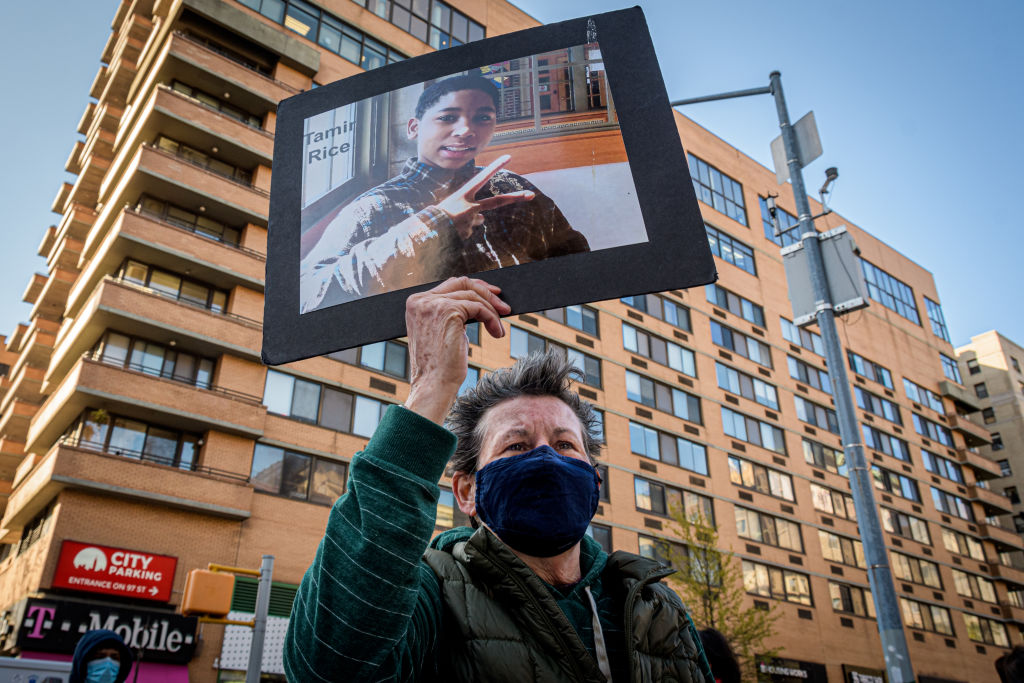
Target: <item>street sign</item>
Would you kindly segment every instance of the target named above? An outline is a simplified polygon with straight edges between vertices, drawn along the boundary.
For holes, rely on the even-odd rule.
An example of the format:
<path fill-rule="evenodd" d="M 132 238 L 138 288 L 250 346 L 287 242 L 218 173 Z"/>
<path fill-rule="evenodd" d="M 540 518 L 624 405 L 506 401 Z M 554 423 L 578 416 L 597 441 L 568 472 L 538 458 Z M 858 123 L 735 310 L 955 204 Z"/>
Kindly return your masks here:
<path fill-rule="evenodd" d="M 65 540 L 62 547 L 52 587 L 165 602 L 170 600 L 177 562 L 177 558 L 135 550 L 131 550 Z"/>
<path fill-rule="evenodd" d="M 822 154 L 822 147 L 816 124 L 814 112 L 810 111 L 793 126 L 796 142 L 800 167 L 804 168 L 816 159 Z M 771 152 L 778 183 L 783 185 L 789 178 L 789 169 L 782 136 L 780 135 L 771 141 Z"/>

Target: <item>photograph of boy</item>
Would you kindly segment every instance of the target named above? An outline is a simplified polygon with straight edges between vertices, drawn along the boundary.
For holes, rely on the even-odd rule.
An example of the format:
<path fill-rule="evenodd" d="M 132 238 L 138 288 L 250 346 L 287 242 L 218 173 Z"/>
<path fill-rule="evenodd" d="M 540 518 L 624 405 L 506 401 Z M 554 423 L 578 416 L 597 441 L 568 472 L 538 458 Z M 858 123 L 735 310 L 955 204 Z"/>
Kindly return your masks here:
<path fill-rule="evenodd" d="M 499 93 L 494 82 L 477 75 L 462 75 L 438 81 L 424 89 L 404 132 L 416 145 L 417 157 L 407 161 L 401 173 L 355 198 L 331 220 L 300 263 L 300 309 L 303 313 L 351 300 L 444 279 L 590 250 L 586 237 L 571 226 L 554 201 L 526 179 L 504 168 L 511 156 L 503 154 L 483 169 L 474 160 L 491 142 L 497 120 Z"/>

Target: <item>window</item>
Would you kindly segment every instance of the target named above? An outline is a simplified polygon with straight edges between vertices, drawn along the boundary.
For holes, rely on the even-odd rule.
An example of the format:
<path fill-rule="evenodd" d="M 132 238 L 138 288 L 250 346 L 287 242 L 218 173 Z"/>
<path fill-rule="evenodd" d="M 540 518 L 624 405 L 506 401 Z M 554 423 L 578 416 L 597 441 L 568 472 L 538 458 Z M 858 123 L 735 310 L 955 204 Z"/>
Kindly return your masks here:
<path fill-rule="evenodd" d="M 799 396 L 794 395 L 794 401 L 798 418 L 804 422 L 837 434 L 839 433 L 838 419 L 835 411 L 831 409 L 806 400 Z"/>
<path fill-rule="evenodd" d="M 208 155 L 197 149 L 171 139 L 160 134 L 154 142 L 154 146 L 163 151 L 176 156 L 194 165 L 233 181 L 248 186 L 252 186 L 252 171 L 240 168 L 221 160 Z"/>
<path fill-rule="evenodd" d="M 547 310 L 542 313 L 545 317 L 596 337 L 598 336 L 597 311 L 589 306 L 576 305 Z"/>
<path fill-rule="evenodd" d="M 955 516 L 970 522 L 975 521 L 973 510 L 968 502 L 964 499 L 944 491 L 935 487 L 931 487 L 932 498 L 936 508 L 940 512 Z"/>
<path fill-rule="evenodd" d="M 931 605 L 901 597 L 899 597 L 904 622 L 908 627 L 930 631 L 950 636 L 955 635 L 952 626 L 948 609 L 934 605 Z"/>
<path fill-rule="evenodd" d="M 712 320 L 710 324 L 713 343 L 737 354 L 769 369 L 773 368 L 770 348 L 765 344 Z"/>
<path fill-rule="evenodd" d="M 213 288 L 203 283 L 183 278 L 173 273 L 156 268 L 134 260 L 126 260 L 118 271 L 117 276 L 118 280 L 143 287 L 156 294 L 191 305 L 210 310 L 216 313 L 224 313 L 228 295 L 226 291 Z"/>
<path fill-rule="evenodd" d="M 777 239 L 774 233 L 775 228 L 765 198 L 759 196 L 759 201 L 763 228 L 765 237 L 781 247 L 792 245 L 801 241 L 798 229 L 786 231 L 799 225 L 797 217 L 777 206 L 776 211 L 782 233 Z"/>
<path fill-rule="evenodd" d="M 480 370 L 473 366 L 467 366 L 467 375 L 459 389 L 457 395 L 461 396 L 471 389 L 475 387 L 479 380 Z"/>
<path fill-rule="evenodd" d="M 629 426 L 631 452 L 655 460 L 687 469 L 708 476 L 706 451 L 703 445 L 630 421 Z"/>
<path fill-rule="evenodd" d="M 894 389 L 892 376 L 889 370 L 884 367 L 857 354 L 852 351 L 847 351 L 848 362 L 850 369 L 857 374 L 865 378 L 883 385 L 889 389 Z"/>
<path fill-rule="evenodd" d="M 975 358 L 970 358 L 966 360 L 966 365 L 968 369 L 970 375 L 975 375 L 980 373 L 981 369 L 978 360 Z"/>
<path fill-rule="evenodd" d="M 689 309 L 674 302 L 670 299 L 653 294 L 622 297 L 621 302 L 636 309 L 668 323 L 683 330 L 691 331 L 691 325 Z"/>
<path fill-rule="evenodd" d="M 744 271 L 756 276 L 756 265 L 753 250 L 750 246 L 706 224 L 704 224 L 712 253 L 723 260 L 736 266 Z"/>
<path fill-rule="evenodd" d="M 625 372 L 627 396 L 628 399 L 698 424 L 702 423 L 700 399 L 696 396 L 632 372 L 628 370 Z"/>
<path fill-rule="evenodd" d="M 827 372 L 814 366 L 808 364 L 791 356 L 787 356 L 788 365 L 790 377 L 798 381 L 811 386 L 830 395 L 832 394 L 831 382 Z"/>
<path fill-rule="evenodd" d="M 716 370 L 718 385 L 721 389 L 754 401 L 773 410 L 779 410 L 776 387 L 758 378 L 748 375 L 716 361 Z"/>
<path fill-rule="evenodd" d="M 939 354 L 944 376 L 958 384 L 962 384 L 962 382 L 958 366 L 955 360 L 941 353 Z"/>
<path fill-rule="evenodd" d="M 594 437 L 599 440 L 603 444 L 607 442 L 605 429 L 604 416 L 604 412 L 596 407 L 592 409 L 596 422 L 596 426 L 593 432 Z"/>
<path fill-rule="evenodd" d="M 955 588 L 958 594 L 964 597 L 980 600 L 991 603 L 997 603 L 996 593 L 993 582 L 986 578 L 964 572 L 958 569 L 951 569 Z"/>
<path fill-rule="evenodd" d="M 786 451 L 784 435 L 783 431 L 775 426 L 722 407 L 721 412 L 724 433 L 728 436 L 785 455 Z"/>
<path fill-rule="evenodd" d="M 611 540 L 612 532 L 611 527 L 595 523 L 591 523 L 588 528 L 586 533 L 599 544 L 604 551 L 609 554 L 613 552 L 612 539 Z"/>
<path fill-rule="evenodd" d="M 1003 441 L 999 432 L 990 432 L 991 444 L 991 451 L 997 451 L 1001 450 L 1005 447 Z"/>
<path fill-rule="evenodd" d="M 908 477 L 877 466 L 872 466 L 872 472 L 875 488 L 893 495 L 917 502 L 921 501 L 920 494 L 916 482 Z"/>
<path fill-rule="evenodd" d="M 918 434 L 927 438 L 938 442 L 950 448 L 954 448 L 954 444 L 951 431 L 947 428 L 923 417 L 913 412 L 912 417 L 915 429 Z"/>
<path fill-rule="evenodd" d="M 996 461 L 1000 468 L 1000 477 L 1007 477 L 1012 475 L 1012 469 L 1008 460 L 1006 459 L 1003 459 Z"/>
<path fill-rule="evenodd" d="M 65 444 L 186 470 L 194 470 L 200 442 L 200 435 L 167 428 L 120 416 L 107 414 L 91 409 L 86 409 L 65 432 L 60 441 Z"/>
<path fill-rule="evenodd" d="M 907 396 L 911 401 L 924 405 L 937 412 L 944 412 L 943 403 L 939 395 L 905 378 L 903 380 L 904 389 Z"/>
<path fill-rule="evenodd" d="M 678 510 L 684 512 L 689 519 L 696 520 L 703 518 L 709 525 L 714 523 L 713 507 L 711 498 L 688 491 L 678 489 L 634 476 L 635 501 L 637 509 L 643 511 L 663 516 L 669 516 Z"/>
<path fill-rule="evenodd" d="M 606 502 L 610 502 L 609 486 L 609 469 L 607 465 L 598 465 L 596 466 L 601 482 L 599 492 L 599 500 Z"/>
<path fill-rule="evenodd" d="M 347 468 L 345 463 L 295 452 L 263 443 L 256 443 L 254 450 L 250 480 L 255 490 L 325 505 L 332 505 L 345 491 Z"/>
<path fill-rule="evenodd" d="M 927 314 L 930 321 L 932 330 L 935 335 L 947 342 L 951 342 L 940 304 L 924 296 Z"/>
<path fill-rule="evenodd" d="M 649 334 L 626 323 L 622 323 L 623 347 L 627 350 L 666 366 L 691 377 L 696 377 L 695 357 L 692 351 L 660 337 Z"/>
<path fill-rule="evenodd" d="M 439 495 L 435 518 L 435 529 L 448 529 L 460 526 L 468 526 L 470 522 L 468 516 L 461 511 L 456 503 L 453 492 L 449 489 L 442 487 Z"/>
<path fill-rule="evenodd" d="M 241 232 L 238 228 L 230 227 L 221 222 L 208 217 L 142 194 L 135 207 L 136 211 L 207 238 L 234 246 L 239 246 Z"/>
<path fill-rule="evenodd" d="M 881 506 L 880 510 L 883 527 L 887 532 L 931 546 L 931 540 L 925 520 Z"/>
<path fill-rule="evenodd" d="M 810 487 L 812 503 L 816 510 L 851 520 L 856 521 L 856 512 L 853 499 L 850 495 L 811 482 Z"/>
<path fill-rule="evenodd" d="M 929 472 L 940 476 L 960 484 L 965 484 L 962 469 L 960 465 L 948 459 L 930 452 L 922 449 L 921 454 L 925 469 Z"/>
<path fill-rule="evenodd" d="M 516 359 L 525 357 L 534 352 L 556 351 L 560 355 L 564 354 L 574 366 L 581 372 L 583 383 L 596 388 L 601 388 L 601 364 L 600 359 L 513 326 L 511 330 L 511 357 Z"/>
<path fill-rule="evenodd" d="M 989 408 L 984 408 L 981 412 L 983 420 L 985 424 L 991 424 L 997 421 L 996 416 L 994 412 L 994 408 L 988 407 Z"/>
<path fill-rule="evenodd" d="M 688 560 L 688 554 L 686 546 L 668 541 L 639 534 L 638 541 L 638 554 L 667 566 L 683 570 Z"/>
<path fill-rule="evenodd" d="M 825 355 L 821 336 L 818 334 L 809 330 L 805 327 L 799 327 L 787 319 L 780 317 L 780 324 L 783 338 L 795 345 L 817 354 L 821 356 Z"/>
<path fill-rule="evenodd" d="M 893 551 L 891 551 L 891 565 L 894 576 L 901 580 L 942 590 L 942 583 L 939 568 L 936 563 L 920 558 L 907 555 Z"/>
<path fill-rule="evenodd" d="M 741 185 L 737 181 L 722 173 L 715 167 L 692 155 L 688 155 L 689 169 L 695 191 L 698 199 L 745 226 L 748 225 L 745 210 L 745 204 Z"/>
<path fill-rule="evenodd" d="M 962 555 L 981 562 L 986 561 L 983 545 L 976 539 L 954 530 L 943 527 L 941 528 L 943 544 L 946 549 L 952 553 Z"/>
<path fill-rule="evenodd" d="M 866 562 L 861 541 L 839 535 L 819 529 L 818 534 L 823 557 L 830 561 L 854 567 L 865 568 Z"/>
<path fill-rule="evenodd" d="M 180 351 L 154 343 L 113 332 L 106 332 L 100 339 L 91 351 L 91 358 L 104 363 L 205 388 L 210 388 L 215 360 Z"/>
<path fill-rule="evenodd" d="M 914 298 L 913 290 L 905 283 L 867 261 L 861 259 L 862 269 L 868 290 L 869 297 L 914 323 L 920 325 L 920 319 Z"/>
<path fill-rule="evenodd" d="M 881 431 L 869 425 L 862 424 L 862 433 L 864 440 L 866 446 L 871 449 L 891 456 L 906 462 L 910 462 L 910 456 L 909 449 L 906 442 L 896 437 Z"/>
<path fill-rule="evenodd" d="M 1021 372 L 1021 366 L 1019 362 L 1014 356 L 1010 358 L 1013 369 L 1017 372 Z"/>
<path fill-rule="evenodd" d="M 862 409 L 867 412 L 890 421 L 898 425 L 902 425 L 901 413 L 897 405 L 889 400 L 867 391 L 859 386 L 854 387 L 857 405 Z"/>
<path fill-rule="evenodd" d="M 990 619 L 966 613 L 962 613 L 968 637 L 973 641 L 994 645 L 1000 647 L 1009 648 L 1010 644 L 1005 625 Z"/>
<path fill-rule="evenodd" d="M 466 324 L 465 329 L 467 338 L 470 344 L 479 345 L 480 343 L 480 330 L 481 326 L 479 322 L 474 321 Z"/>
<path fill-rule="evenodd" d="M 48 533 L 52 525 L 53 516 L 56 509 L 56 499 L 49 502 L 43 509 L 26 522 L 22 530 L 20 539 L 18 543 L 15 555 L 19 555 L 31 547 Z"/>
<path fill-rule="evenodd" d="M 273 370 L 268 370 L 263 403 L 270 412 L 312 423 L 334 430 L 366 437 L 371 437 L 389 404 L 368 397 L 352 394 L 321 384 L 305 380 Z"/>
<path fill-rule="evenodd" d="M 170 85 L 171 89 L 201 104 L 206 107 L 225 115 L 249 126 L 257 129 L 262 128 L 262 122 L 260 118 L 228 103 L 213 95 L 197 89 L 178 80 L 173 80 Z"/>
<path fill-rule="evenodd" d="M 803 552 L 802 538 L 799 524 L 752 510 L 736 506 L 735 513 L 737 534 L 742 538 L 798 552 Z"/>
<path fill-rule="evenodd" d="M 359 30 L 343 22 L 335 16 L 301 0 L 238 0 L 243 4 L 323 47 L 364 68 L 368 69 L 403 60 L 404 55 L 377 42 Z M 396 2 L 392 3 L 385 0 L 370 0 L 371 11 L 388 20 L 388 9 L 395 11 L 391 22 L 426 42 L 427 36 L 425 20 L 417 20 L 422 30 L 413 30 L 409 23 L 408 3 Z M 475 27 L 472 40 L 484 37 L 483 27 L 470 21 Z M 366 0 L 354 0 L 362 6 L 366 7 Z M 434 0 L 437 5 L 443 4 Z"/>
<path fill-rule="evenodd" d="M 807 439 L 802 439 L 802 445 L 806 462 L 813 466 L 846 477 L 847 471 L 844 452 Z"/>
<path fill-rule="evenodd" d="M 391 341 L 385 341 L 326 354 L 329 358 L 354 365 L 359 365 L 386 373 L 403 379 L 407 378 L 408 368 L 408 348 L 403 344 Z"/>
<path fill-rule="evenodd" d="M 724 288 L 716 284 L 708 284 L 705 289 L 707 301 L 728 311 L 757 326 L 765 327 L 764 309 L 759 305 Z"/>
<path fill-rule="evenodd" d="M 875 610 L 870 590 L 861 587 L 829 581 L 830 597 L 834 611 L 857 616 L 875 618 Z"/>
<path fill-rule="evenodd" d="M 786 601 L 804 605 L 812 605 L 809 576 L 788 570 L 743 560 L 742 566 L 744 585 L 746 592 L 754 595 Z"/>
<path fill-rule="evenodd" d="M 792 479 L 789 475 L 753 462 L 733 456 L 729 456 L 730 479 L 732 483 L 742 487 L 752 489 L 765 494 L 790 501 L 795 501 Z"/>

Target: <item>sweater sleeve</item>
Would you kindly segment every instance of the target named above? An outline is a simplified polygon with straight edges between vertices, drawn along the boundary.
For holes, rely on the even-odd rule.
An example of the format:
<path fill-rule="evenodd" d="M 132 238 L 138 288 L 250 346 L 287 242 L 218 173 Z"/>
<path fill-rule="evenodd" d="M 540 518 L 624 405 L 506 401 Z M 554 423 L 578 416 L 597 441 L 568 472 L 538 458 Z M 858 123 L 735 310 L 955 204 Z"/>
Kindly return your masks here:
<path fill-rule="evenodd" d="M 402 407 L 390 406 L 365 450 L 353 457 L 347 491 L 332 507 L 324 537 L 296 594 L 284 648 L 284 665 L 289 681 L 415 680 L 419 673 L 435 671 L 441 618 L 441 597 L 437 578 L 421 559 L 434 528 L 440 478 L 457 441 L 452 433 Z"/>

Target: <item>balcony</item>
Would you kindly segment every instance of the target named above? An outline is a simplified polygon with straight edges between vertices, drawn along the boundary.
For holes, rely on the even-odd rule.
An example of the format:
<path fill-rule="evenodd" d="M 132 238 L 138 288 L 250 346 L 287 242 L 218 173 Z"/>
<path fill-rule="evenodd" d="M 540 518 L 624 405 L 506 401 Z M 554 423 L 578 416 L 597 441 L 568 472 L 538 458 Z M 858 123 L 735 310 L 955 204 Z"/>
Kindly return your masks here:
<path fill-rule="evenodd" d="M 84 298 L 90 296 L 100 280 L 116 270 L 127 256 L 173 272 L 185 273 L 217 288 L 229 290 L 240 285 L 262 293 L 264 288 L 265 256 L 259 252 L 224 241 L 197 231 L 195 226 L 175 223 L 165 219 L 130 209 L 124 209 L 113 218 L 113 224 L 104 233 L 103 241 L 89 257 L 88 265 L 73 287 L 67 299 L 67 316 L 77 316 Z"/>
<path fill-rule="evenodd" d="M 67 319 L 59 332 L 52 361 L 47 372 L 47 383 L 58 382 L 76 361 L 94 345 L 102 332 L 108 328 L 159 343 L 168 343 L 172 340 L 186 338 L 190 340 L 189 347 L 197 353 L 215 356 L 227 351 L 240 357 L 259 360 L 262 341 L 260 322 L 227 313 L 219 313 L 165 296 L 147 288 L 107 277 L 93 290 L 73 320 Z"/>
<path fill-rule="evenodd" d="M 273 135 L 261 128 L 256 128 L 169 87 L 161 85 L 156 90 L 151 102 L 152 110 L 161 116 L 148 118 L 143 128 L 142 139 L 155 139 L 157 133 L 163 133 L 170 137 L 190 143 L 202 149 L 209 149 L 226 141 L 252 153 L 254 161 L 259 160 L 268 166 L 273 156 Z"/>
<path fill-rule="evenodd" d="M 33 273 L 27 286 L 22 296 L 22 301 L 32 304 L 36 302 L 41 292 L 47 281 L 47 275 L 39 273 Z"/>
<path fill-rule="evenodd" d="M 114 455 L 81 448 L 73 444 L 60 443 L 54 446 L 18 485 L 9 496 L 1 527 L 10 530 L 18 530 L 61 490 L 71 487 L 82 489 L 107 497 L 134 499 L 208 515 L 240 520 L 250 517 L 253 489 L 247 483 L 247 474 L 198 467 L 194 470 L 183 470 L 153 461 L 152 457 L 139 454 Z"/>
<path fill-rule="evenodd" d="M 1003 617 L 1012 621 L 1017 624 L 1024 625 L 1024 608 L 1005 602 L 1001 602 L 1000 607 Z"/>
<path fill-rule="evenodd" d="M 74 186 L 64 181 L 58 191 L 58 192 L 51 205 L 51 210 L 55 213 L 64 213 L 68 198 Z"/>
<path fill-rule="evenodd" d="M 215 86 L 225 82 L 243 91 L 253 102 L 238 101 L 239 106 L 257 111 L 261 108 L 272 110 L 281 100 L 299 93 L 299 90 L 260 71 L 251 64 L 245 64 L 235 55 L 220 51 L 215 46 L 203 43 L 181 33 L 174 33 L 171 38 L 167 54 L 180 64 L 171 67 L 176 74 L 180 74 L 183 79 L 193 81 L 194 86 L 209 90 L 213 85 L 213 92 L 219 92 Z M 257 101 L 263 104 L 257 107 Z"/>
<path fill-rule="evenodd" d="M 45 374 L 45 369 L 24 364 L 20 364 L 17 370 L 10 379 L 10 384 L 2 399 L 0 399 L 0 414 L 4 411 L 10 401 L 16 398 L 34 404 L 40 404 L 44 398 L 41 392 L 41 387 Z"/>
<path fill-rule="evenodd" d="M 57 237 L 68 236 L 78 240 L 84 240 L 95 221 L 97 217 L 96 211 L 91 207 L 80 204 L 73 204 L 66 209 L 57 230 Z"/>
<path fill-rule="evenodd" d="M 980 503 L 984 509 L 986 517 L 996 515 L 1011 514 L 1013 511 L 1013 506 L 1009 499 L 1005 496 L 981 486 L 968 486 L 968 496 L 972 501 Z"/>
<path fill-rule="evenodd" d="M 34 305 L 31 314 L 33 318 L 40 316 L 53 319 L 58 319 L 63 315 L 67 301 L 68 294 L 74 282 L 78 276 L 77 270 L 67 270 L 56 268 L 51 272 Z"/>
<path fill-rule="evenodd" d="M 31 420 L 39 408 L 39 404 L 27 402 L 20 399 L 14 399 L 7 403 L 6 408 L 0 416 L 0 432 L 4 437 L 17 441 L 25 441 L 27 436 Z"/>
<path fill-rule="evenodd" d="M 968 413 L 980 411 L 982 406 L 978 402 L 977 397 L 962 386 L 948 380 L 944 380 L 939 383 L 939 392 L 941 395 L 952 399 L 957 408 L 963 412 Z"/>
<path fill-rule="evenodd" d="M 997 577 L 1006 581 L 1020 586 L 1024 586 L 1024 569 L 1020 569 L 1006 566 L 1000 563 L 989 563 L 989 571 L 993 577 Z"/>
<path fill-rule="evenodd" d="M 91 360 L 83 357 L 67 374 L 39 410 L 26 436 L 26 449 L 37 451 L 53 443 L 81 412 L 89 407 L 106 409 L 124 417 L 153 421 L 156 413 L 158 423 L 166 427 L 196 432 L 211 430 L 254 438 L 262 435 L 266 412 L 259 397 L 245 395 L 217 387 L 205 388 Z"/>
<path fill-rule="evenodd" d="M 37 249 L 37 254 L 45 258 L 48 256 L 56 240 L 57 231 L 56 226 L 51 225 L 44 231 L 44 235 Z"/>
<path fill-rule="evenodd" d="M 1004 529 L 995 525 L 986 523 L 981 523 L 977 525 L 981 536 L 988 538 L 998 545 L 1006 548 L 1015 550 L 1024 549 L 1024 542 L 1018 534 L 1012 531 Z"/>
<path fill-rule="evenodd" d="M 198 206 L 208 204 L 218 204 L 233 212 L 237 223 L 251 222 L 261 225 L 267 225 L 269 206 L 269 192 L 232 178 L 227 177 L 190 162 L 185 158 L 157 148 L 145 143 L 137 152 L 125 174 L 127 180 L 119 191 L 121 197 L 134 201 L 142 194 L 148 192 L 166 201 L 183 206 Z"/>
<path fill-rule="evenodd" d="M 955 415 L 946 415 L 950 428 L 962 434 L 968 447 L 975 447 L 991 444 L 991 437 L 989 431 L 983 427 L 975 424 L 966 418 Z"/>
<path fill-rule="evenodd" d="M 1000 466 L 994 461 L 978 453 L 972 452 L 966 449 L 957 449 L 956 452 L 960 463 L 972 468 L 978 480 L 987 480 L 997 478 L 1003 476 Z"/>
<path fill-rule="evenodd" d="M 50 250 L 41 255 L 47 258 L 47 264 L 51 270 L 58 269 L 67 272 L 79 272 L 78 266 L 83 245 L 81 241 L 65 235 L 59 241 L 53 244 L 51 239 Z M 55 228 L 50 228 L 55 233 Z M 45 242 L 40 247 L 45 246 Z"/>
<path fill-rule="evenodd" d="M 6 435 L 0 438 L 0 479 L 7 480 L 13 480 L 15 472 L 25 458 L 24 443 Z"/>

